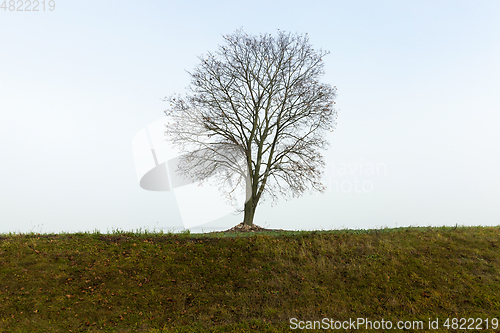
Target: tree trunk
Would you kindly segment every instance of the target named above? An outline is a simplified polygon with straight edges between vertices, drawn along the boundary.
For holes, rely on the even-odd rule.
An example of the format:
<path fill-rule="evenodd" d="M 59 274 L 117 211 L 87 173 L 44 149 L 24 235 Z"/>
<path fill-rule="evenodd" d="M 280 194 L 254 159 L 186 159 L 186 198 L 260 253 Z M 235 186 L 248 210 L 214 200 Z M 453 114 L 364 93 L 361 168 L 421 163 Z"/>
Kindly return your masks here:
<path fill-rule="evenodd" d="M 244 210 L 244 219 L 243 224 L 246 225 L 251 226 L 253 225 L 253 221 L 256 208 L 256 204 L 254 204 L 254 200 L 252 198 L 245 203 Z"/>

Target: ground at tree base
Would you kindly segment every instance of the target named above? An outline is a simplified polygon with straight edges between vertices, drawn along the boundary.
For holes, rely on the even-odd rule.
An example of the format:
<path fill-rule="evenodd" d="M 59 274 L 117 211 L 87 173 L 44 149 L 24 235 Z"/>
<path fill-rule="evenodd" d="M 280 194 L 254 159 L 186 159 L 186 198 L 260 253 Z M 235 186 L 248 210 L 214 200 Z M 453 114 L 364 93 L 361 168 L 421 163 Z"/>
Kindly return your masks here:
<path fill-rule="evenodd" d="M 219 232 L 216 233 L 219 233 L 224 232 L 224 233 L 245 232 L 259 232 L 280 231 L 285 231 L 282 229 L 267 229 L 254 224 L 252 226 L 244 225 L 243 222 L 227 230 Z"/>

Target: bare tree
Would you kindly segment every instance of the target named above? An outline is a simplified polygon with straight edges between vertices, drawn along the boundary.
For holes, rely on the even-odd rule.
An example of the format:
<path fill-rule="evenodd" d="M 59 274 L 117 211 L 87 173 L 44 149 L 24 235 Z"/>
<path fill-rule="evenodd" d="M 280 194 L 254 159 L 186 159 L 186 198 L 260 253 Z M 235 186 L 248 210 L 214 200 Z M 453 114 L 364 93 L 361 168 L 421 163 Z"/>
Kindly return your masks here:
<path fill-rule="evenodd" d="M 188 93 L 183 97 L 175 96 L 168 98 L 170 106 L 165 112 L 170 120 L 165 133 L 169 141 L 181 148 L 184 154 L 179 164 L 179 172 L 200 181 L 210 178 L 216 179 L 229 197 L 240 184 L 246 188 L 246 201 L 244 207 L 244 225 L 252 225 L 256 208 L 263 195 L 269 195 L 274 201 L 280 194 L 287 198 L 300 196 L 307 189 L 325 191 L 320 179 L 324 166 L 324 159 L 320 152 L 329 145 L 324 136 L 335 128 L 337 114 L 334 108 L 336 93 L 336 88 L 318 81 L 324 73 L 322 57 L 330 52 L 312 49 L 307 35 L 298 35 L 279 31 L 276 37 L 270 35 L 250 36 L 238 29 L 234 34 L 224 36 L 226 44 L 219 47 L 218 51 L 199 57 L 201 63 L 190 73 L 191 81 Z"/>

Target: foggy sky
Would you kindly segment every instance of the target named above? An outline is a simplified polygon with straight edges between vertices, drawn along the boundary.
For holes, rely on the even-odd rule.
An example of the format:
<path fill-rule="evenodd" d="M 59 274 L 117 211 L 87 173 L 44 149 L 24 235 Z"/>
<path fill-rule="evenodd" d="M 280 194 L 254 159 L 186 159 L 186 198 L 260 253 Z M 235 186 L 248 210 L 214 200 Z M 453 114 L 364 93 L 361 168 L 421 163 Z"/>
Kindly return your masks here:
<path fill-rule="evenodd" d="M 129 230 L 182 230 L 183 224 L 174 193 L 146 191 L 139 186 L 132 148 L 132 138 L 141 130 L 164 116 L 165 104 L 160 98 L 182 92 L 189 83 L 189 72 L 198 62 L 197 56 L 216 49 L 223 41 L 222 36 L 242 27 L 248 34 L 276 33 L 277 29 L 308 34 L 313 47 L 331 51 L 324 59 L 326 73 L 322 81 L 337 87 L 338 127 L 330 136 L 331 148 L 324 153 L 327 164 L 324 183 L 330 187 L 325 194 L 306 194 L 302 198 L 279 202 L 273 206 L 267 200 L 257 208 L 255 223 L 265 227 L 291 229 L 372 228 L 404 226 L 500 225 L 500 26 L 498 1 L 352 1 L 299 1 L 255 2 L 190 1 L 174 4 L 157 1 L 65 2 L 56 0 L 55 11 L 27 12 L 0 11 L 0 232 L 57 232 Z M 226 229 L 242 221 L 242 214 L 226 216 L 198 228 L 206 230 Z"/>

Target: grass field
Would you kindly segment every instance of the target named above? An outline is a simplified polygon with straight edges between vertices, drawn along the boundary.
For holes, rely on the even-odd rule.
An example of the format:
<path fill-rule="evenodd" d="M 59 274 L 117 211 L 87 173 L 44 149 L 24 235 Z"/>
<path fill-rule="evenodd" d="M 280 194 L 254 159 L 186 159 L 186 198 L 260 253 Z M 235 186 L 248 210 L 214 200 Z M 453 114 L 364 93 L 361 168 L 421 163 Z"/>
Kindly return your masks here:
<path fill-rule="evenodd" d="M 330 324 L 363 318 L 373 321 L 391 321 L 393 331 L 422 332 L 472 331 L 461 328 L 460 318 L 467 318 L 465 328 L 481 327 L 483 331 L 500 331 L 500 235 L 500 227 L 444 227 L 440 228 L 408 228 L 359 231 L 283 232 L 224 234 L 171 234 L 140 232 L 86 233 L 49 235 L 37 234 L 18 234 L 0 235 L 0 332 L 291 332 L 291 322 L 303 321 L 301 327 L 326 318 Z M 398 321 L 423 321 L 424 329 L 395 330 Z M 429 320 L 439 320 L 439 329 L 428 329 Z M 383 331 L 360 326 L 358 331 Z M 335 331 L 352 331 L 352 327 Z"/>

